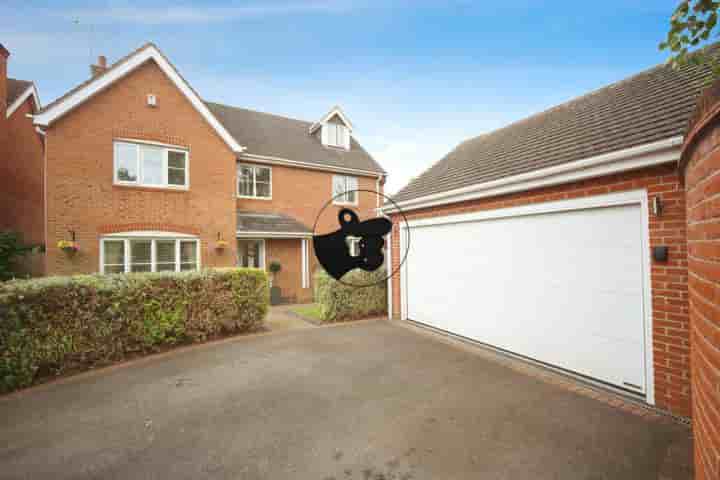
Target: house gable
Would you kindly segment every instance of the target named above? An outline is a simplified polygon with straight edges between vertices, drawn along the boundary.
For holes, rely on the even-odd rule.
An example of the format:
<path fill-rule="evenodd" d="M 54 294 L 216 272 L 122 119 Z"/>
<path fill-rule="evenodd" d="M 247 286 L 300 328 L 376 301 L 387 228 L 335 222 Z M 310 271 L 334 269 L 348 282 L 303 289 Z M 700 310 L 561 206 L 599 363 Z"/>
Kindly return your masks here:
<path fill-rule="evenodd" d="M 182 93 L 205 120 L 217 133 L 232 151 L 241 152 L 245 149 L 237 142 L 215 117 L 198 95 L 154 44 L 148 44 L 118 62 L 103 73 L 91 79 L 49 105 L 34 117 L 35 125 L 48 127 L 55 121 L 109 87 L 149 61 L 153 61 Z"/>

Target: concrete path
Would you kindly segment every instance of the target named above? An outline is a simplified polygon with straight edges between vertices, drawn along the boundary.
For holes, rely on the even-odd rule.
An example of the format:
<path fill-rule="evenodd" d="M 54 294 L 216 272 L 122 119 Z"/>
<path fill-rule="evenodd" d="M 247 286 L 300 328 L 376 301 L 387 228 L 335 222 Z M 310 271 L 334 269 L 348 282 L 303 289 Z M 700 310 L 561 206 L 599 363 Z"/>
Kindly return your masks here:
<path fill-rule="evenodd" d="M 243 337 L 219 344 L 200 347 L 122 367 L 100 371 L 0 398 L 0 478 L 65 479 L 73 478 L 194 479 L 198 478 L 351 480 L 490 479 L 658 479 L 670 470 L 672 479 L 689 473 L 667 467 L 670 457 L 688 458 L 691 445 L 689 428 L 664 420 L 649 420 L 522 373 L 468 350 L 386 321 L 363 321 L 346 324 Z"/>
<path fill-rule="evenodd" d="M 272 331 L 278 331 L 311 328 L 315 326 L 311 323 L 304 320 L 299 316 L 289 311 L 295 305 L 279 305 L 270 307 L 270 310 L 265 321 L 266 326 Z"/>

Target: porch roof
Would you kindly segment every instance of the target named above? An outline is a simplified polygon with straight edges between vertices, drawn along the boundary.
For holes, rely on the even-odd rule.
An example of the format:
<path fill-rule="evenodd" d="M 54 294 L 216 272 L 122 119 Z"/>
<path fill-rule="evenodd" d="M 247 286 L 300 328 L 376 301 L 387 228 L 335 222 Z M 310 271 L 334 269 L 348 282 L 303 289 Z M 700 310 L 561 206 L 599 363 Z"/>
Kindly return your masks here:
<path fill-rule="evenodd" d="M 284 214 L 264 212 L 257 212 L 237 210 L 237 238 L 306 238 L 312 236 L 312 230 L 298 220 L 290 216 Z"/>

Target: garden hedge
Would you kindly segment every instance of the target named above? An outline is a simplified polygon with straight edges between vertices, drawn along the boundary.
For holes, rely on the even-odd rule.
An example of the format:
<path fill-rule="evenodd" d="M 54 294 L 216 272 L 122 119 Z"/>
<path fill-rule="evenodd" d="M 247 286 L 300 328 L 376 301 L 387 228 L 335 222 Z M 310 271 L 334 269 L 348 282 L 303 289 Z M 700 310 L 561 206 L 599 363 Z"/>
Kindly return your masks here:
<path fill-rule="evenodd" d="M 373 272 L 367 272 L 359 269 L 353 270 L 342 277 L 340 282 L 329 276 L 324 270 L 320 269 L 315 273 L 315 300 L 320 306 L 321 316 L 324 322 L 334 322 L 387 314 L 387 285 L 385 269 L 381 268 Z M 351 285 L 371 285 L 369 286 L 359 287 Z"/>
<path fill-rule="evenodd" d="M 223 269 L 176 273 L 155 273 L 53 277 L 8 282 L 0 285 L 0 393 L 33 384 L 40 379 L 70 371 L 83 370 L 141 354 L 152 352 L 171 345 L 197 342 L 221 335 L 247 332 L 260 328 L 268 309 L 269 300 L 268 281 L 264 272 L 253 269 Z"/>

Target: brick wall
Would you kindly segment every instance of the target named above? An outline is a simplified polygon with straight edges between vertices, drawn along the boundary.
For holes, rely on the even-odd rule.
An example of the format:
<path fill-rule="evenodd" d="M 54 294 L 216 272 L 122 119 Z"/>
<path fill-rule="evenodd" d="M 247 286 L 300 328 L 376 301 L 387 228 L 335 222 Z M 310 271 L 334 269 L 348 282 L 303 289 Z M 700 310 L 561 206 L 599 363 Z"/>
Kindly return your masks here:
<path fill-rule="evenodd" d="M 5 141 L 0 151 L 0 206 L 0 230 L 8 230 L 22 233 L 23 243 L 36 245 L 44 243 L 43 155 L 42 137 L 36 131 L 31 119 L 26 116 L 33 113 L 33 100 L 29 97 L 5 122 L 3 126 Z M 18 265 L 19 275 L 42 275 L 44 271 L 44 255 L 40 253 L 26 255 Z"/>
<path fill-rule="evenodd" d="M 48 237 L 47 274 L 96 273 L 99 269 L 99 239 L 101 234 L 125 225 L 130 229 L 138 225 L 149 225 L 164 230 L 200 233 L 202 266 L 232 266 L 236 257 L 235 232 L 235 155 L 154 62 L 150 61 L 53 124 L 47 131 L 47 153 Z M 186 191 L 113 185 L 113 140 L 119 138 L 155 141 L 189 149 L 189 170 L 190 188 Z M 69 239 L 69 230 L 75 230 L 80 249 L 76 255 L 69 256 L 55 247 L 58 240 Z M 231 247 L 221 251 L 214 249 L 218 231 Z M 146 94 L 155 94 L 159 105 L 155 108 L 146 106 Z"/>
<path fill-rule="evenodd" d="M 302 288 L 302 260 L 301 256 L 302 250 L 300 239 L 270 239 L 265 241 L 266 255 L 266 265 L 273 261 L 279 261 L 283 269 L 276 274 L 274 285 L 280 287 L 282 296 L 289 301 L 303 303 L 312 301 L 312 288 Z M 308 243 L 308 247 L 312 250 L 311 239 Z M 312 251 L 308 253 L 312 256 Z"/>
<path fill-rule="evenodd" d="M 645 188 L 650 196 L 660 196 L 664 205 L 662 217 L 649 216 L 650 246 L 669 245 L 669 261 L 661 263 L 652 261 L 651 280 L 653 311 L 653 350 L 655 378 L 655 400 L 657 405 L 676 414 L 690 416 L 690 378 L 687 273 L 687 252 L 684 190 L 674 165 L 666 165 L 636 171 L 518 193 L 405 212 L 408 219 L 412 219 L 510 207 L 535 203 L 562 200 Z M 401 218 L 397 214 L 393 218 L 392 253 L 393 269 L 397 268 L 400 259 L 399 244 L 399 222 Z M 393 318 L 399 318 L 400 294 L 399 274 L 395 274 L 392 281 Z"/>
<path fill-rule="evenodd" d="M 272 200 L 248 199 L 237 199 L 237 205 L 239 209 L 251 211 L 279 213 L 291 216 L 311 229 L 317 220 L 317 233 L 323 234 L 333 232 L 339 228 L 338 213 L 344 207 L 332 204 L 323 209 L 332 196 L 332 172 L 275 165 L 271 165 L 272 169 Z M 310 283 L 308 289 L 302 289 L 300 271 L 301 249 L 299 240 L 289 240 L 285 241 L 270 240 L 266 241 L 266 257 L 268 264 L 272 257 L 282 263 L 283 270 L 278 276 L 284 295 L 294 296 L 301 302 L 310 301 L 312 297 L 313 274 L 319 265 L 315 257 L 311 239 L 308 244 L 309 254 Z M 359 192 L 358 205 L 350 207 L 357 212 L 361 220 L 376 217 L 377 195 L 371 192 L 377 191 L 377 177 L 358 176 L 358 190 L 370 190 Z M 243 161 L 242 163 L 252 164 L 257 162 Z M 384 187 L 380 186 L 381 194 Z"/>
<path fill-rule="evenodd" d="M 253 211 L 282 213 L 297 219 L 311 229 L 321 211 L 325 205 L 332 197 L 332 178 L 334 174 L 330 172 L 275 165 L 270 165 L 272 169 L 272 200 L 248 199 L 238 199 L 237 204 L 240 209 Z M 338 229 L 337 214 L 343 207 L 331 204 L 323 212 L 318 222 L 318 233 L 329 233 Z M 364 191 L 360 191 L 358 205 L 352 207 L 362 219 L 376 216 L 375 211 L 377 200 L 377 195 Z M 377 177 L 364 177 L 358 176 L 358 190 L 377 190 Z M 242 163 L 258 163 L 243 161 Z"/>
<path fill-rule="evenodd" d="M 700 100 L 685 142 L 682 165 L 684 169 L 687 200 L 691 345 L 694 434 L 695 438 L 695 469 L 697 479 L 720 479 L 720 82 L 709 89 Z"/>

